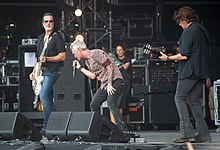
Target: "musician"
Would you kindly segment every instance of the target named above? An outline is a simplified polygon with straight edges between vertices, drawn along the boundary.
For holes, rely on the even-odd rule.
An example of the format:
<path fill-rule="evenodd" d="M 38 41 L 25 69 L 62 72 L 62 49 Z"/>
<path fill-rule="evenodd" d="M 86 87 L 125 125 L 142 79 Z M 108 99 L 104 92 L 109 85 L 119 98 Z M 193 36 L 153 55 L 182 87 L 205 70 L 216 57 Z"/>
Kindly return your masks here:
<path fill-rule="evenodd" d="M 121 131 L 123 132 L 127 130 L 126 124 L 124 122 L 122 117 L 116 104 L 118 100 L 119 96 L 123 89 L 124 84 L 122 75 L 120 72 L 118 67 L 114 67 L 112 61 L 106 52 L 102 50 L 98 49 L 89 50 L 86 45 L 82 40 L 76 40 L 71 44 L 70 48 L 74 56 L 74 57 L 78 59 L 74 61 L 76 65 L 76 68 L 82 72 L 85 75 L 91 79 L 95 79 L 99 80 L 101 84 L 92 98 L 92 100 L 90 104 L 90 107 L 91 111 L 98 112 L 103 102 L 107 100 L 107 104 L 109 109 L 112 113 L 114 117 L 116 120 L 116 124 Z M 82 67 L 79 62 L 81 60 L 85 60 L 85 63 L 88 69 Z"/>
<path fill-rule="evenodd" d="M 125 87 L 123 95 L 121 101 L 117 103 L 117 105 L 119 108 L 120 113 L 123 115 L 124 120 L 126 124 L 129 124 L 130 119 L 129 108 L 128 104 L 129 100 L 131 97 L 131 78 L 132 74 L 131 61 L 130 57 L 125 55 L 126 50 L 125 49 L 123 45 L 119 44 L 120 45 L 117 45 L 115 50 L 116 52 L 116 56 L 118 59 L 122 64 L 122 66 L 127 73 L 127 76 L 123 76 L 123 72 L 122 75 L 124 79 Z M 111 120 L 114 124 L 115 122 L 115 120 L 111 113 L 110 114 Z"/>
<path fill-rule="evenodd" d="M 208 33 L 206 29 L 199 23 L 199 17 L 196 13 L 190 6 L 185 6 L 180 8 L 174 12 L 173 18 L 176 22 L 183 30 L 183 31 L 179 40 L 180 51 L 181 52 L 175 55 L 169 56 L 161 52 L 160 60 L 164 61 L 173 60 L 178 60 L 178 79 L 175 96 L 175 102 L 178 112 L 180 120 L 180 132 L 181 136 L 174 139 L 173 140 L 174 143 L 195 142 L 211 142 L 211 137 L 205 120 L 202 112 L 201 107 L 199 100 L 202 92 L 203 85 L 208 77 Z M 193 114 L 196 124 L 196 131 L 190 121 L 189 114 L 187 107 L 187 102 Z"/>
<path fill-rule="evenodd" d="M 41 131 L 41 132 L 44 136 L 46 129 L 48 120 L 51 112 L 56 110 L 55 109 L 53 101 L 53 87 L 60 74 L 60 69 L 63 65 L 63 61 L 65 60 L 66 56 L 66 52 L 64 39 L 62 38 L 60 34 L 54 31 L 54 15 L 51 13 L 44 13 L 42 19 L 42 24 L 44 29 L 44 33 L 38 36 L 37 41 L 38 41 L 37 46 L 37 58 L 32 72 L 29 76 L 31 81 L 32 80 L 38 80 L 36 79 L 35 78 L 35 74 L 40 70 L 36 70 L 36 65 L 37 61 L 42 63 L 41 71 L 44 78 L 41 87 L 40 95 L 39 95 L 41 103 L 42 103 L 43 107 L 43 127 Z M 44 48 L 44 55 L 42 52 Z"/>

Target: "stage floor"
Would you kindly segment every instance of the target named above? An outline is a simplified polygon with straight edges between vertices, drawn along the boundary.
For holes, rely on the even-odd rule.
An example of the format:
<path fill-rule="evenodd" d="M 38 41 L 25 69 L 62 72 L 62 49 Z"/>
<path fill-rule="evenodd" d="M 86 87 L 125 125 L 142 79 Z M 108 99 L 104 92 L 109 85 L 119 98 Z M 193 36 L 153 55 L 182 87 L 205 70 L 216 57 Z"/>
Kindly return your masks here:
<path fill-rule="evenodd" d="M 140 130 L 142 131 L 134 131 L 139 134 L 140 134 L 140 138 L 133 139 L 133 138 L 127 143 L 106 143 L 92 142 L 88 142 L 78 141 L 80 142 L 67 141 L 63 142 L 59 141 L 48 141 L 47 138 L 43 138 L 41 141 L 45 146 L 47 150 L 56 150 L 61 149 L 70 150 L 68 149 L 81 150 L 160 150 L 183 150 L 187 149 L 186 143 L 178 144 L 176 144 L 172 143 L 172 139 L 178 137 L 180 133 L 176 130 L 166 130 L 150 131 L 146 131 Z M 216 130 L 210 130 L 212 138 L 212 143 L 192 143 L 194 150 L 219 150 L 220 148 L 220 133 L 217 133 Z"/>

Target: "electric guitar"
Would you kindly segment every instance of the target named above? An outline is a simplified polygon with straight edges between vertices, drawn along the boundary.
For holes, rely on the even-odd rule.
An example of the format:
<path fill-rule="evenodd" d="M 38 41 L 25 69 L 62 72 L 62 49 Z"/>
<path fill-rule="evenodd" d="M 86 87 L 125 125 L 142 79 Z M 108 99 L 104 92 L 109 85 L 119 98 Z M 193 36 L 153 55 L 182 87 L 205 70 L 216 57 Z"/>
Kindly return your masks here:
<path fill-rule="evenodd" d="M 123 65 L 114 54 L 109 52 L 108 55 L 111 59 L 112 58 L 114 65 L 120 68 L 124 66 Z"/>
<path fill-rule="evenodd" d="M 35 97 L 33 102 L 34 108 L 35 109 L 37 108 L 38 104 L 38 97 L 40 93 L 41 89 L 42 81 L 43 83 L 44 77 L 42 75 L 41 67 L 42 63 L 43 62 L 38 62 L 36 63 L 35 72 L 35 78 L 32 82 L 32 87 L 35 94 Z"/>
<path fill-rule="evenodd" d="M 146 43 L 143 47 L 143 52 L 148 55 L 149 55 L 153 54 L 157 56 L 161 56 L 160 52 L 162 52 L 167 55 L 171 54 L 174 55 L 180 52 L 179 47 L 174 46 L 174 45 L 170 48 L 167 49 L 167 47 L 165 48 L 164 46 L 156 47 L 152 47 L 152 45 L 151 45 L 147 43 L 147 45 Z"/>
<path fill-rule="evenodd" d="M 40 62 L 40 59 L 37 63 L 36 61 L 35 70 L 35 75 L 34 73 L 35 78 L 32 82 L 32 87 L 35 94 L 35 97 L 33 102 L 34 106 L 34 109 L 37 109 L 38 105 L 38 97 L 40 93 L 42 85 L 42 83 L 44 79 L 44 77 L 43 77 L 41 68 L 42 66 L 42 62 Z M 45 53 L 45 51 L 48 45 L 48 43 L 51 39 L 51 36 L 50 38 L 46 38 L 44 42 L 44 46 L 42 51 L 40 57 L 43 57 Z"/>
<path fill-rule="evenodd" d="M 148 55 L 154 54 L 158 56 L 161 56 L 160 52 L 166 53 L 166 48 L 162 46 L 160 47 L 152 47 L 152 45 L 151 45 L 147 43 L 147 45 L 146 43 L 143 47 L 143 52 Z"/>

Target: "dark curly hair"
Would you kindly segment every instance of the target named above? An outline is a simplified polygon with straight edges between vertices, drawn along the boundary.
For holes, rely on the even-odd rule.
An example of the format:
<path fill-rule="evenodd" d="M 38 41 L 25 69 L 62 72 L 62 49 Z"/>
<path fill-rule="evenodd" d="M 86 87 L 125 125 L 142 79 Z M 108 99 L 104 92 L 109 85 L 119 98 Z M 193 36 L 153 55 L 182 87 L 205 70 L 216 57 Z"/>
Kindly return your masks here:
<path fill-rule="evenodd" d="M 176 21 L 177 24 L 179 24 L 180 20 L 185 21 L 188 23 L 190 22 L 199 21 L 199 17 L 196 12 L 195 10 L 188 6 L 184 6 L 180 8 L 176 11 L 174 11 L 173 20 Z"/>

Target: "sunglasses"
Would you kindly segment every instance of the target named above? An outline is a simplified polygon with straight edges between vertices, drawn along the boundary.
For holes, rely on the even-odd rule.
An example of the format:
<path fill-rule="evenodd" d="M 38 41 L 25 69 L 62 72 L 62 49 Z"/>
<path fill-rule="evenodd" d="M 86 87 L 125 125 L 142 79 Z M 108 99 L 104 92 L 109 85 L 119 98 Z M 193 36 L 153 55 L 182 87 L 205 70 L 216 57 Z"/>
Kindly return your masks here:
<path fill-rule="evenodd" d="M 53 20 L 46 20 L 43 22 L 48 23 L 48 22 L 51 23 L 53 22 Z"/>

